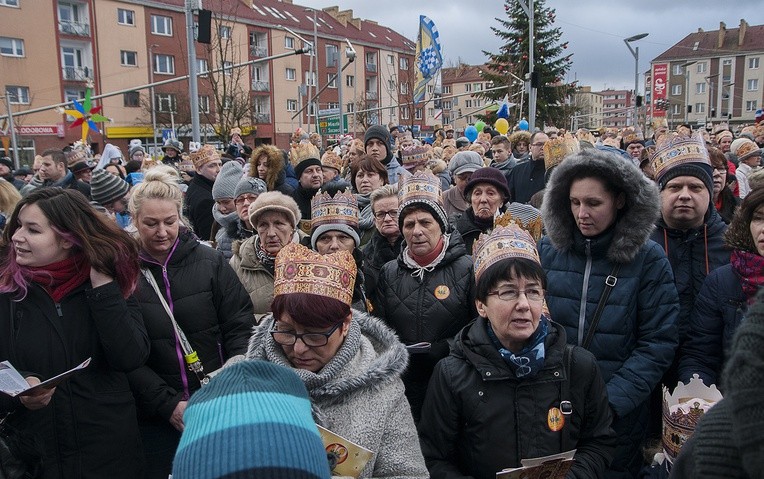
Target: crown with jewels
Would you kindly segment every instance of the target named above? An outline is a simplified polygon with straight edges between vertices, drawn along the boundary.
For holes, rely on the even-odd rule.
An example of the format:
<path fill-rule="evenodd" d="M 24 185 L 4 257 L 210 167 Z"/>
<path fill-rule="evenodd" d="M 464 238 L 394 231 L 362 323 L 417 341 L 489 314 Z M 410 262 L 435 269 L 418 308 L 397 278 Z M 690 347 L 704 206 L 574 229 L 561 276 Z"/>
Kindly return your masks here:
<path fill-rule="evenodd" d="M 355 260 L 350 252 L 341 251 L 326 255 L 322 255 L 296 243 L 289 243 L 281 249 L 275 260 L 274 279 L 274 296 L 295 293 L 306 293 L 335 299 L 348 305 L 352 303 L 353 293 L 357 272 Z"/>
<path fill-rule="evenodd" d="M 669 133 L 659 138 L 655 150 L 650 159 L 651 164 L 655 173 L 655 179 L 660 182 L 661 178 L 665 175 L 667 171 L 673 167 L 689 163 L 700 163 L 705 164 L 711 167 L 708 151 L 703 138 L 700 133 L 696 133 L 691 136 L 682 136 L 675 133 Z"/>
<path fill-rule="evenodd" d="M 328 149 L 321 158 L 321 162 L 322 166 L 327 167 L 333 168 L 341 172 L 343 165 L 343 160 L 333 149 Z"/>
<path fill-rule="evenodd" d="M 433 208 L 440 215 L 442 211 L 442 219 L 445 225 L 449 223 L 445 217 L 440 179 L 428 170 L 423 170 L 415 173 L 410 176 L 400 178 L 398 195 L 399 203 L 399 212 L 411 204 L 424 203 Z"/>
<path fill-rule="evenodd" d="M 319 149 L 314 145 L 308 141 L 301 141 L 300 143 L 291 147 L 289 156 L 291 164 L 295 167 L 305 160 L 311 159 L 320 160 L 321 157 Z"/>
<path fill-rule="evenodd" d="M 669 394 L 668 388 L 663 386 L 663 421 L 662 440 L 664 453 L 671 464 L 676 459 L 683 445 L 692 435 L 701 417 L 714 405 L 722 399 L 722 395 L 714 384 L 709 387 L 704 384 L 696 373 L 688 383 L 679 382 L 673 393 Z"/>
<path fill-rule="evenodd" d="M 198 168 L 211 161 L 222 159 L 220 153 L 213 145 L 206 144 L 197 150 L 191 153 L 190 158 L 195 168 Z"/>
<path fill-rule="evenodd" d="M 540 260 L 536 246 L 536 240 L 524 225 L 509 213 L 505 213 L 495 219 L 494 228 L 489 234 L 481 234 L 473 246 L 474 267 L 476 280 L 492 265 L 507 258 L 524 258 L 540 264 Z M 541 219 L 530 222 L 530 226 L 540 238 L 541 232 Z"/>
<path fill-rule="evenodd" d="M 545 169 L 547 171 L 561 163 L 565 157 L 580 151 L 580 146 L 578 142 L 570 133 L 566 133 L 564 136 L 549 140 L 545 143 L 543 148 L 544 152 L 544 159 Z"/>
<path fill-rule="evenodd" d="M 342 224 L 347 225 L 355 229 L 359 229 L 359 210 L 357 201 L 353 194 L 348 191 L 338 192 L 333 197 L 326 191 L 315 194 L 311 200 L 311 231 L 315 231 L 318 226 L 329 224 L 333 225 Z"/>
<path fill-rule="evenodd" d="M 425 165 L 432 156 L 432 150 L 426 146 L 419 146 L 411 145 L 413 146 L 406 147 L 401 150 L 402 166 L 407 169 L 410 170 L 418 166 Z"/>

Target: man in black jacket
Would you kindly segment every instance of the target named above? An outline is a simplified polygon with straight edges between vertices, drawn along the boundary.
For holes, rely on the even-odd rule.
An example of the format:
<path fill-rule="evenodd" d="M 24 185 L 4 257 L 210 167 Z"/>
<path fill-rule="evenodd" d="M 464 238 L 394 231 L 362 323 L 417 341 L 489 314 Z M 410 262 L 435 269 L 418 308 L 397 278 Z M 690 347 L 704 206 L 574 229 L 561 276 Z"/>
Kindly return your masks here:
<path fill-rule="evenodd" d="M 75 189 L 79 191 L 89 200 L 91 196 L 89 185 L 77 179 L 72 172 L 68 169 L 66 157 L 63 151 L 59 149 L 50 149 L 45 151 L 41 155 L 42 158 L 39 171 L 35 178 L 27 185 L 22 188 L 21 192 L 22 196 L 25 196 L 35 189 L 41 187 L 53 186 L 68 189 Z"/>
<path fill-rule="evenodd" d="M 545 133 L 541 132 L 536 132 L 531 137 L 530 152 L 531 156 L 530 161 L 520 163 L 505 174 L 510 191 L 512 195 L 511 201 L 521 203 L 528 203 L 533 195 L 545 187 L 545 182 L 544 145 L 549 139 Z"/>

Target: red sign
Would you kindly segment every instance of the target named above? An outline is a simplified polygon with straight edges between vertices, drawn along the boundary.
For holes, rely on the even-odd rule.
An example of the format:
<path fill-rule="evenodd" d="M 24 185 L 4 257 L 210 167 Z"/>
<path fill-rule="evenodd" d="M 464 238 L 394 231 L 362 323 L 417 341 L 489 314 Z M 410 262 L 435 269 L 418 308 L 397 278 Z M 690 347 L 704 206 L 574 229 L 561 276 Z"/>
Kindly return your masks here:
<path fill-rule="evenodd" d="M 55 135 L 60 137 L 64 137 L 63 124 L 59 124 L 57 125 L 24 125 L 15 127 L 16 133 L 20 135 L 29 136 L 38 136 Z"/>
<path fill-rule="evenodd" d="M 651 101 L 652 117 L 666 117 L 666 110 L 657 108 L 656 106 L 660 100 L 661 103 L 667 99 L 667 82 L 668 64 L 653 64 L 652 83 L 652 97 Z"/>

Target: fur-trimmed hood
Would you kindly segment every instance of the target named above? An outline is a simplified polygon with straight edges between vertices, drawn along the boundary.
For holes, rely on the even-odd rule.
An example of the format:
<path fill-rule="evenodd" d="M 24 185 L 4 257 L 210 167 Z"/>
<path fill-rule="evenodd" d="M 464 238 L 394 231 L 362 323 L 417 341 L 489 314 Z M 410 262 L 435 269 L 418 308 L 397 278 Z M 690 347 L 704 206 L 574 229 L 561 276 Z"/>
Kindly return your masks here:
<path fill-rule="evenodd" d="M 304 382 L 315 405 L 320 405 L 322 408 L 347 401 L 351 396 L 360 392 L 380 390 L 393 380 L 399 378 L 408 365 L 408 352 L 393 331 L 378 319 L 357 310 L 352 310 L 352 318 L 349 332 L 343 344 L 332 359 L 317 373 L 293 368 L 282 350 L 269 333 L 275 321 L 272 315 L 266 316 L 251 337 L 247 354 L 247 359 L 263 359 L 293 369 Z"/>
<path fill-rule="evenodd" d="M 555 168 L 546 186 L 542 208 L 542 215 L 546 232 L 554 247 L 561 251 L 568 251 L 574 244 L 574 236 L 577 227 L 571 212 L 569 195 L 572 178 L 581 175 L 606 177 L 619 190 L 625 193 L 626 198 L 625 205 L 617 217 L 613 232 L 613 238 L 607 250 L 607 258 L 612 262 L 627 263 L 633 260 L 641 247 L 646 243 L 660 215 L 660 201 L 657 185 L 648 179 L 644 175 L 633 163 L 613 154 L 593 149 L 586 149 L 567 158 Z"/>

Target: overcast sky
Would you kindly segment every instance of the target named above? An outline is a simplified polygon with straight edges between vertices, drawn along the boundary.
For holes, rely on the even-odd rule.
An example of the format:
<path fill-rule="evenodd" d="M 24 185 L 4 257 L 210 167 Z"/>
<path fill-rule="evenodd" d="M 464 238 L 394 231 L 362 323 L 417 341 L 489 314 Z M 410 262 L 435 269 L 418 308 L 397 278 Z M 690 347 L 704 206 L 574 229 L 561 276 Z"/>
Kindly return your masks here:
<path fill-rule="evenodd" d="M 562 41 L 568 41 L 573 61 L 568 80 L 578 79 L 580 85 L 591 85 L 595 91 L 607 88 L 633 88 L 635 62 L 622 39 L 641 33 L 649 33 L 648 37 L 632 44 L 639 47 L 639 72 L 647 71 L 651 60 L 687 35 L 702 27 L 706 31 L 718 29 L 720 21 L 724 21 L 728 28 L 736 28 L 744 17 L 750 26 L 764 24 L 764 9 L 761 0 L 735 0 L 728 2 L 713 0 L 644 0 L 637 2 L 605 2 L 601 0 L 547 0 L 546 5 L 557 10 L 556 24 L 563 30 Z M 470 64 L 479 64 L 487 61 L 481 50 L 497 51 L 502 42 L 490 31 L 490 26 L 498 26 L 495 17 L 506 18 L 503 1 L 495 0 L 467 1 L 463 0 L 385 0 L 294 0 L 294 3 L 319 8 L 336 5 L 343 9 L 352 9 L 355 16 L 376 21 L 397 31 L 412 40 L 416 40 L 419 14 L 429 15 L 439 30 L 445 62 L 456 63 L 457 59 Z M 640 92 L 644 88 L 640 74 Z"/>

